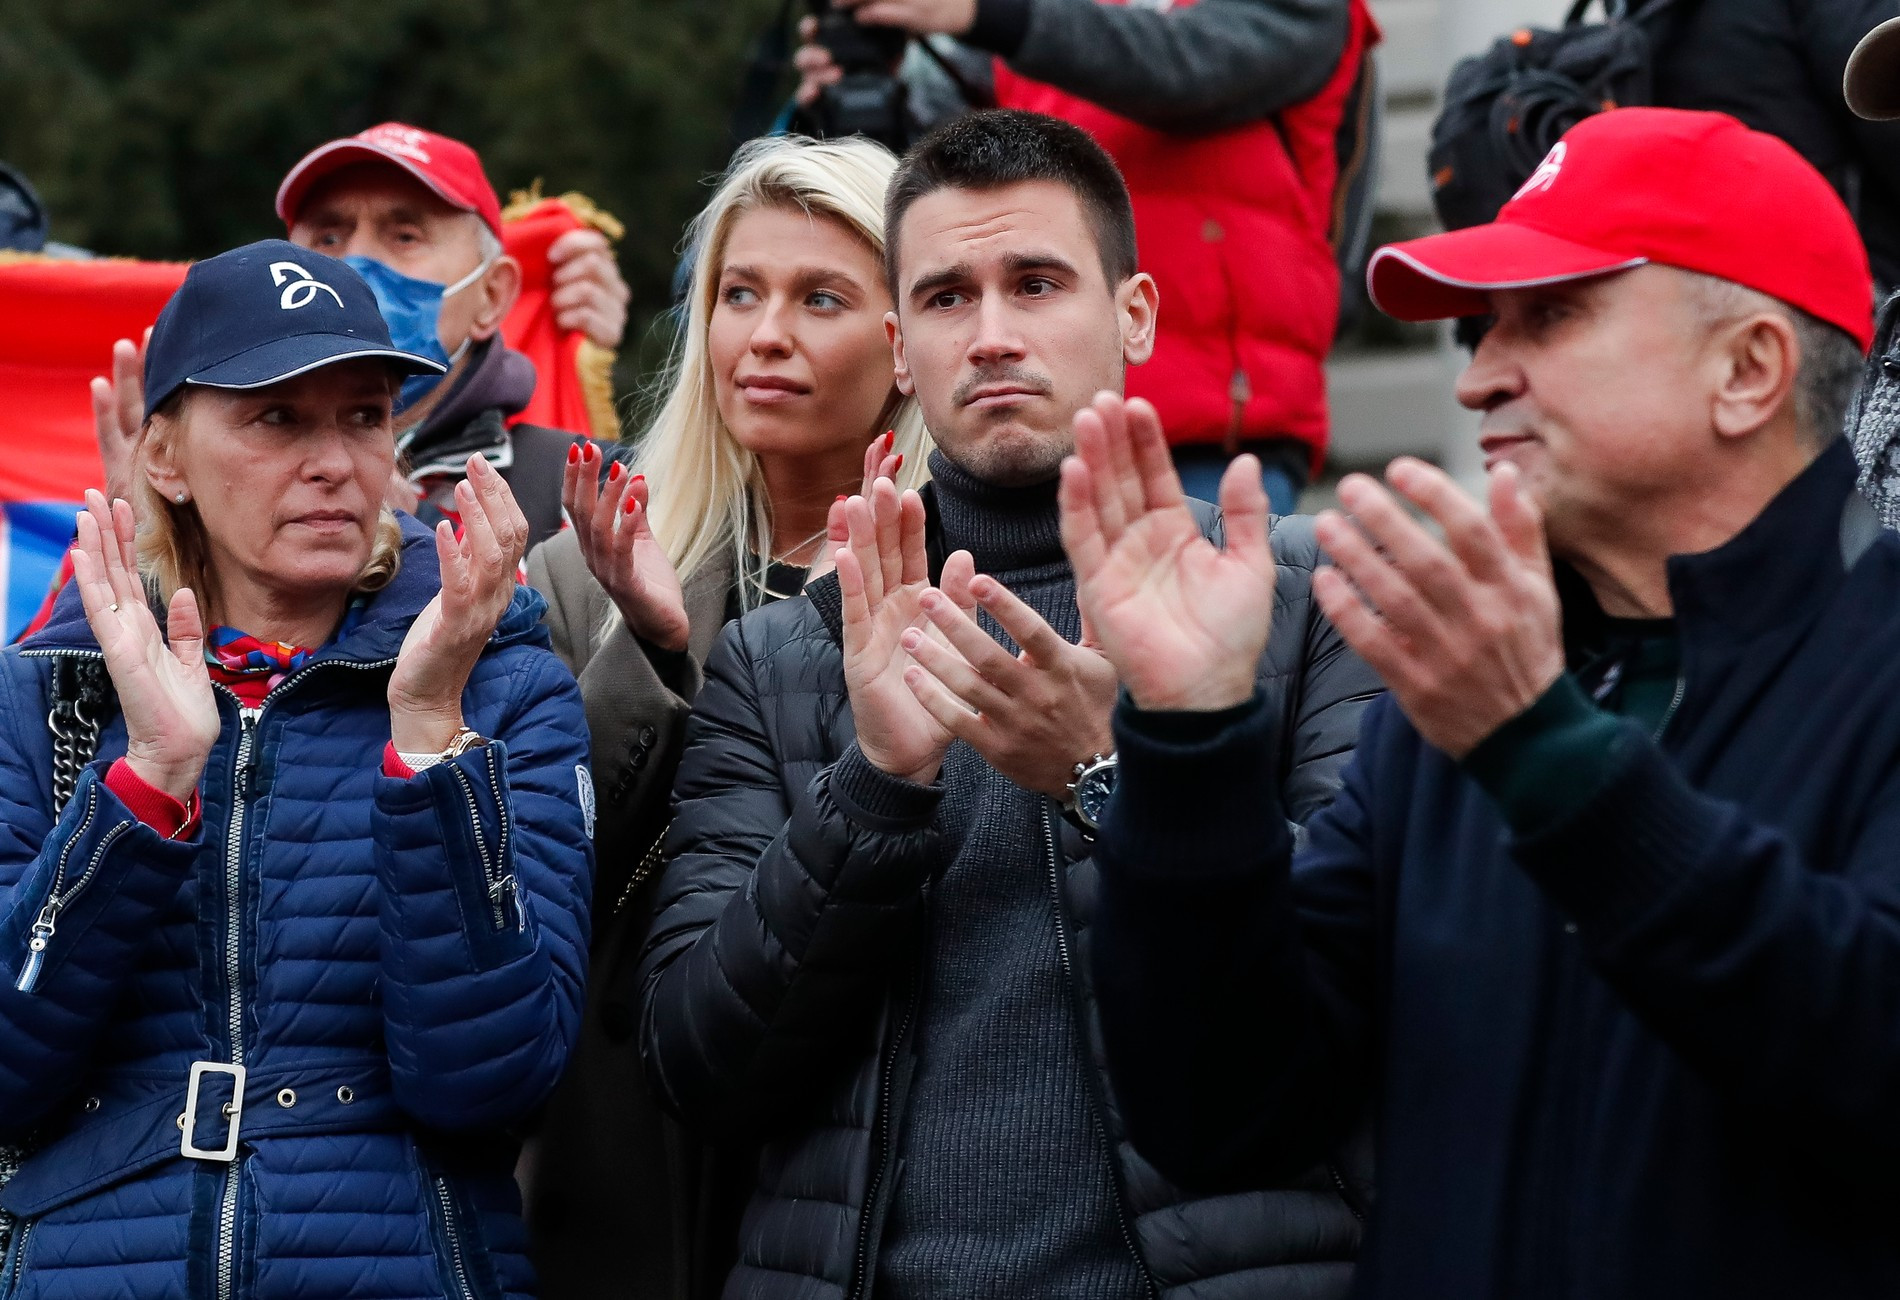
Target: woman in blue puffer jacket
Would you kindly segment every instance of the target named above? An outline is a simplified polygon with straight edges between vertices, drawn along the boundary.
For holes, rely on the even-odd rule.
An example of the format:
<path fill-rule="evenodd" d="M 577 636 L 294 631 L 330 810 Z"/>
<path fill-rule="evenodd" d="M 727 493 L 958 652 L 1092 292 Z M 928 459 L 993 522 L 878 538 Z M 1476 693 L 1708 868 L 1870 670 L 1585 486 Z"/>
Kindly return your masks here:
<path fill-rule="evenodd" d="M 45 631 L 0 659 L 0 1140 L 20 1157 L 0 1193 L 0 1299 L 492 1300 L 533 1295 L 507 1137 L 558 1081 L 579 1017 L 592 869 L 584 718 L 572 677 L 546 649 L 538 597 L 513 585 L 527 525 L 496 471 L 476 458 L 460 495 L 462 537 L 396 519 L 378 506 L 396 458 L 390 405 L 400 376 L 441 367 L 393 349 L 368 287 L 343 263 L 273 240 L 198 263 L 159 319 L 146 354 L 147 415 L 135 455 L 140 512 L 92 493 L 79 522 L 74 578 Z"/>

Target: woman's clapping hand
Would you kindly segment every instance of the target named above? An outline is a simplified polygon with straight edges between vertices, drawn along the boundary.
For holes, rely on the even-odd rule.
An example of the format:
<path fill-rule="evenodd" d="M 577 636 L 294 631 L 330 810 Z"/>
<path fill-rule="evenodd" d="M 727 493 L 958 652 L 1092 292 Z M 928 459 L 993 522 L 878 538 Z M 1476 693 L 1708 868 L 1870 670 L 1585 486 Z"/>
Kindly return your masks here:
<path fill-rule="evenodd" d="M 643 475 L 629 476 L 620 462 L 613 462 L 603 483 L 599 471 L 599 452 L 593 444 L 576 444 L 570 452 L 563 479 L 563 502 L 587 568 L 607 593 L 630 630 L 646 641 L 668 651 L 684 650 L 688 644 L 689 628 L 680 581 L 666 553 L 652 533 L 647 514 L 649 488 Z"/>
<path fill-rule="evenodd" d="M 403 643 L 388 688 L 393 744 L 401 752 L 432 753 L 446 749 L 462 726 L 461 695 L 471 673 L 515 593 L 516 575 L 528 536 L 528 523 L 500 473 L 479 454 L 469 457 L 466 478 L 454 491 L 463 526 L 460 539 L 446 521 L 437 526 L 436 537 L 442 588 L 414 621 Z"/>
<path fill-rule="evenodd" d="M 204 655 L 205 629 L 197 598 L 189 588 L 177 591 L 170 602 L 166 631 L 162 633 L 150 609 L 137 567 L 133 510 L 123 499 L 109 503 L 97 490 L 86 492 L 87 509 L 79 514 L 73 554 L 74 580 L 118 698 L 128 737 L 126 761 L 140 779 L 185 803 L 194 792 L 221 725 Z"/>

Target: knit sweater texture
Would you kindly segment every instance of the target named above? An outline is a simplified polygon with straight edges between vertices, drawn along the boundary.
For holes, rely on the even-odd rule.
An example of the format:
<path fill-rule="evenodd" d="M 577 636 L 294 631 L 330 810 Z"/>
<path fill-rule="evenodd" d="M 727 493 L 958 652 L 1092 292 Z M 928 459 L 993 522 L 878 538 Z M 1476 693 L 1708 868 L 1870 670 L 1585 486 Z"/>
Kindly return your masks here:
<path fill-rule="evenodd" d="M 951 856 L 932 892 L 925 972 L 914 1031 L 918 1063 L 900 1146 L 902 1169 L 878 1263 L 880 1295 L 911 1300 L 981 1296 L 1002 1300 L 1133 1300 L 1146 1294 L 1130 1245 L 1118 1227 L 1115 1185 L 1090 1086 L 1057 914 L 1057 859 L 1048 801 L 999 775 L 970 748 L 958 742 L 945 761 L 939 819 Z M 947 548 L 971 550 L 978 571 L 995 577 L 1072 642 L 1080 635 L 1073 577 L 1061 548 L 1054 483 L 1005 490 L 974 479 L 939 455 L 932 458 L 938 519 Z M 1017 647 L 993 623 L 985 625 L 1013 653 Z"/>

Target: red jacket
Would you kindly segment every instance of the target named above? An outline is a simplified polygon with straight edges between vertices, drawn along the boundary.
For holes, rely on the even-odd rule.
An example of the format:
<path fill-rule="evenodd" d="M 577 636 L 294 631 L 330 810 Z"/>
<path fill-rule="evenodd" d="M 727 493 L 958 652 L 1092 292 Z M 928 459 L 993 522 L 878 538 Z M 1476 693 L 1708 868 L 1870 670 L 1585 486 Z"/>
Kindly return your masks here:
<path fill-rule="evenodd" d="M 1088 131 L 1114 156 L 1128 183 L 1136 216 L 1140 264 L 1158 282 L 1162 312 L 1154 356 L 1129 374 L 1128 393 L 1155 403 L 1172 443 L 1232 445 L 1242 439 L 1292 437 L 1311 445 L 1315 470 L 1323 458 L 1328 436 L 1323 364 L 1336 330 L 1340 283 L 1332 243 L 1339 125 L 1364 55 L 1378 34 L 1363 0 L 1352 0 L 1346 46 L 1333 76 L 1316 96 L 1255 124 L 1187 138 L 1151 129 L 996 64 L 995 87 L 999 106 L 1034 111 L 1075 123 Z"/>

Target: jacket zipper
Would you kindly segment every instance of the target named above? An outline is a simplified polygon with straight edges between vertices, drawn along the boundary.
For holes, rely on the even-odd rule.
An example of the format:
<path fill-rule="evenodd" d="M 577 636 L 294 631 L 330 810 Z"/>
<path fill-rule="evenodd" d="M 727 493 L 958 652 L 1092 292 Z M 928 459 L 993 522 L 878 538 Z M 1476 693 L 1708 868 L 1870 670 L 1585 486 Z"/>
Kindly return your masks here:
<path fill-rule="evenodd" d="M 1343 1174 L 1335 1162 L 1328 1160 L 1326 1168 L 1342 1201 L 1353 1217 L 1363 1225 L 1365 1216 L 1358 1204 L 1356 1195 L 1350 1188 Z"/>
<path fill-rule="evenodd" d="M 250 762 L 262 709 L 239 705 L 240 733 L 233 760 L 231 813 L 226 840 L 225 867 L 226 920 L 224 965 L 227 982 L 227 1027 L 232 1065 L 244 1063 L 241 951 L 243 846 L 251 788 Z M 219 1300 L 230 1300 L 234 1293 L 235 1247 L 239 1177 L 242 1160 L 241 1154 L 228 1163 L 220 1204 L 216 1295 Z M 234 1099 L 241 1109 L 242 1097 Z"/>
<path fill-rule="evenodd" d="M 232 768 L 232 802 L 225 857 L 226 925 L 224 964 L 228 988 L 227 1025 L 230 1042 L 230 1064 L 242 1065 L 244 1060 L 241 952 L 242 908 L 240 897 L 244 860 L 243 850 L 248 803 L 252 795 L 252 769 L 250 761 L 260 720 L 270 704 L 314 671 L 331 666 L 368 670 L 389 667 L 395 659 L 368 663 L 337 661 L 308 665 L 276 685 L 258 708 L 244 706 L 228 688 L 216 687 L 239 703 L 240 733 Z M 220 1202 L 216 1273 L 216 1300 L 234 1300 L 239 1189 L 243 1157 L 241 1151 L 228 1164 Z M 234 1099 L 241 1109 L 242 1097 Z"/>
<path fill-rule="evenodd" d="M 1149 1296 L 1158 1298 L 1160 1291 L 1146 1260 L 1139 1249 L 1127 1213 L 1120 1173 L 1096 1092 L 1099 1082 L 1081 1006 L 1062 899 L 1060 858 L 1057 849 L 1057 833 L 1054 826 L 1054 805 L 1043 800 L 1041 821 L 1054 913 L 1059 955 L 1067 986 L 1071 993 L 1072 1017 L 1084 1068 L 1089 1079 L 1090 1118 L 1111 1178 L 1111 1189 L 1117 1226 L 1126 1248 L 1138 1271 Z"/>
<path fill-rule="evenodd" d="M 81 875 L 68 887 L 64 883 L 72 848 L 83 837 L 98 813 L 98 793 L 96 785 L 89 791 L 87 807 L 79 826 L 62 851 L 47 900 L 29 930 L 28 955 L 16 981 L 16 991 L 31 994 L 35 989 L 56 927 L 58 914 L 69 906 L 94 878 L 105 854 L 117 839 L 132 828 L 128 822 L 117 825 L 103 837 Z"/>
<path fill-rule="evenodd" d="M 15 1231 L 7 1255 L 7 1265 L 4 1290 L 0 1291 L 0 1295 L 11 1296 L 16 1293 L 24 1271 L 26 1251 L 29 1238 L 33 1231 L 35 1224 L 29 1221 L 16 1222 Z"/>
<path fill-rule="evenodd" d="M 466 1263 L 458 1226 L 458 1219 L 453 1200 L 446 1178 L 437 1175 L 433 1180 L 434 1189 L 442 1215 L 445 1238 L 449 1247 L 459 1300 L 474 1300 L 474 1294 L 468 1276 Z"/>
<path fill-rule="evenodd" d="M 470 777 L 458 766 L 449 767 L 462 791 L 469 815 L 471 831 L 481 865 L 493 929 L 498 932 L 507 928 L 507 908 L 512 905 L 516 914 L 516 929 L 525 929 L 525 914 L 521 911 L 516 877 L 511 873 L 502 875 L 502 866 L 506 861 L 509 827 L 494 757 L 491 751 L 486 757 L 489 782 L 500 822 L 495 850 L 492 854 L 483 831 L 478 804 Z"/>
<path fill-rule="evenodd" d="M 916 987 L 914 983 L 907 992 L 901 1017 L 882 1061 L 877 1102 L 877 1141 L 874 1160 L 860 1218 L 859 1236 L 851 1283 L 846 1295 L 854 1300 L 864 1296 L 869 1273 L 870 1235 L 892 1142 L 891 1089 L 896 1060 L 911 1023 L 917 1002 Z"/>
<path fill-rule="evenodd" d="M 1653 734 L 1653 739 L 1660 744 L 1664 734 L 1677 712 L 1686 692 L 1686 674 L 1679 673 L 1672 698 Z"/>

